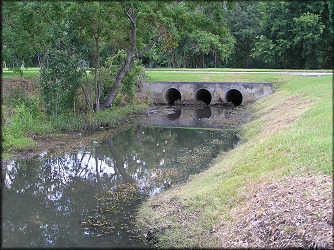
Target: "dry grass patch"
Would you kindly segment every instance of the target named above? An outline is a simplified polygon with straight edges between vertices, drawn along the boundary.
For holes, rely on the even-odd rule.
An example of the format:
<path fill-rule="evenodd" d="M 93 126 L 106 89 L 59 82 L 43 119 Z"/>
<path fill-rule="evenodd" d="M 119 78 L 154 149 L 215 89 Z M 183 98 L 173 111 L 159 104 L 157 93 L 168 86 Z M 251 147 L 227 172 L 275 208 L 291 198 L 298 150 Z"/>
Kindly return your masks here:
<path fill-rule="evenodd" d="M 276 181 L 271 183 L 265 182 L 255 186 L 245 187 L 241 195 L 245 201 L 239 206 L 230 211 L 231 220 L 221 220 L 221 225 L 211 240 L 216 241 L 218 245 L 228 248 L 252 248 L 256 247 L 265 248 L 287 248 L 292 247 L 313 248 L 317 247 L 322 248 L 331 248 L 333 245 L 333 216 L 331 188 L 332 184 L 332 178 L 326 175 L 318 176 L 308 174 L 296 176 L 286 176 L 284 180 Z"/>

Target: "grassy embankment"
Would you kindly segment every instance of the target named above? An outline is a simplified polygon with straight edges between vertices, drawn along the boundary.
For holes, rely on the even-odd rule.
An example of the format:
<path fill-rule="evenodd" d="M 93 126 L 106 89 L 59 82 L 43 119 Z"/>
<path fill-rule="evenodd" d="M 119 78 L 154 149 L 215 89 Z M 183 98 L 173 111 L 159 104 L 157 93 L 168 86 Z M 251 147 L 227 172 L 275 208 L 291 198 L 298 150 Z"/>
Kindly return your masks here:
<path fill-rule="evenodd" d="M 190 72 L 199 71 L 222 71 L 227 72 L 231 71 L 242 72 L 333 72 L 333 70 L 331 69 L 312 70 L 294 69 L 254 69 L 234 68 L 204 68 L 206 69 L 198 68 L 148 68 L 145 70 L 152 71 L 192 71 Z"/>
<path fill-rule="evenodd" d="M 16 77 L 20 77 L 20 75 L 19 73 L 15 73 L 12 71 L 7 70 L 9 69 L 3 69 L 2 76 L 2 80 L 7 80 L 12 79 Z M 34 70 L 28 69 L 30 70 L 26 69 L 28 70 L 22 70 L 23 76 L 24 78 L 29 79 L 33 79 L 39 74 L 39 70 L 35 69 Z"/>
<path fill-rule="evenodd" d="M 160 72 L 147 73 L 155 80 L 204 81 L 230 81 L 275 82 L 275 92 L 271 95 L 261 99 L 248 106 L 252 111 L 252 121 L 241 128 L 242 143 L 233 150 L 218 157 L 215 164 L 206 171 L 195 176 L 187 183 L 150 198 L 139 210 L 137 223 L 138 227 L 144 233 L 151 232 L 157 240 L 157 247 L 223 247 L 226 239 L 219 236 L 216 232 L 223 232 L 228 223 L 234 223 L 230 213 L 233 209 L 244 206 L 247 202 L 242 194 L 254 189 L 264 183 L 270 183 L 297 175 L 309 174 L 317 176 L 328 174 L 331 178 L 332 167 L 332 76 L 311 77 L 276 74 L 196 74 L 188 73 L 176 75 Z M 308 203 L 307 190 L 301 190 L 305 195 Z M 331 198 L 331 193 L 327 192 L 327 200 Z"/>
<path fill-rule="evenodd" d="M 42 102 L 36 81 L 34 80 L 39 73 L 38 69 L 23 70 L 23 77 L 12 71 L 6 71 L 2 73 L 2 80 L 13 81 L 10 83 L 2 84 L 3 91 L 2 116 L 2 145 L 3 149 L 2 154 L 2 160 L 10 159 L 24 151 L 35 150 L 39 145 L 38 141 L 46 138 L 50 138 L 63 135 L 68 132 L 99 129 L 101 126 L 108 127 L 116 126 L 128 115 L 135 112 L 141 112 L 148 108 L 148 105 L 138 100 L 134 104 L 102 110 L 97 113 L 92 112 L 88 113 L 79 112 L 68 114 L 59 115 L 53 119 L 48 118 L 42 108 Z"/>

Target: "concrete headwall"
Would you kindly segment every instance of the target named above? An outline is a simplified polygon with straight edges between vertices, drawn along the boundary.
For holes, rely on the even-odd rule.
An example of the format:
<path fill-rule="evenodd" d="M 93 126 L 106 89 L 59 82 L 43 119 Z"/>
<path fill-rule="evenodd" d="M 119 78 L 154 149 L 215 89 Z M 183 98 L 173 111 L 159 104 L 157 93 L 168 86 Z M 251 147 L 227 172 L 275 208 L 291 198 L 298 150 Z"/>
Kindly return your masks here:
<path fill-rule="evenodd" d="M 199 93 L 205 94 L 210 93 L 211 97 L 209 104 L 219 104 L 231 102 L 231 98 L 234 98 L 234 94 L 241 94 L 242 97 L 240 101 L 239 105 L 243 105 L 254 101 L 270 94 L 273 92 L 273 83 L 259 83 L 237 82 L 153 82 L 151 83 L 145 82 L 143 86 L 144 91 L 149 94 L 156 104 L 167 104 L 171 95 L 178 92 L 180 93 L 180 98 L 179 103 L 190 103 L 198 100 Z M 171 89 L 177 89 L 172 93 Z"/>

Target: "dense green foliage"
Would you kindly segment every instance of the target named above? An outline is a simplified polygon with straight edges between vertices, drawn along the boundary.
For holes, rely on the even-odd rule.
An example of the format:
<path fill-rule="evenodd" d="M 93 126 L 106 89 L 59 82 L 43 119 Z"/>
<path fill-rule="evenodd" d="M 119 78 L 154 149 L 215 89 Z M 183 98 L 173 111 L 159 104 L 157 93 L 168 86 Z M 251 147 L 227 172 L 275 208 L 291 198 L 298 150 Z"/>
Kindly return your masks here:
<path fill-rule="evenodd" d="M 316 1 L 312 2 L 304 1 L 292 2 L 275 2 L 259 3 L 259 8 L 261 11 L 258 16 L 261 17 L 259 34 L 254 49 L 253 58 L 262 58 L 263 63 L 269 68 L 304 68 L 308 69 L 333 68 L 333 59 L 333 5 L 331 1 Z"/>
<path fill-rule="evenodd" d="M 250 56 L 254 47 L 256 40 L 256 38 L 259 34 L 259 24 L 260 20 L 259 13 L 259 2 L 253 1 L 247 2 L 236 2 L 234 8 L 226 12 L 226 16 L 228 21 L 228 26 L 236 40 L 236 43 L 234 48 L 233 53 L 228 59 L 226 63 L 226 67 L 235 67 L 246 68 L 260 66 L 261 68 L 261 61 L 253 58 Z"/>
<path fill-rule="evenodd" d="M 229 51 L 225 58 L 218 57 L 215 53 L 215 48 L 210 47 L 210 41 L 203 35 L 197 32 L 182 36 L 182 41 L 172 50 L 167 53 L 162 53 L 158 50 L 143 61 L 148 67 L 159 67 L 163 66 L 174 67 L 193 68 L 216 67 L 253 68 L 259 68 L 328 69 L 333 68 L 333 4 L 329 1 L 285 1 L 281 2 L 269 1 L 237 1 L 230 5 L 221 4 L 220 9 L 221 23 L 210 17 L 215 14 L 207 14 L 211 19 L 209 27 L 213 29 L 224 26 L 232 37 L 225 36 L 225 45 L 230 44 Z M 205 46 L 201 45 L 202 40 Z"/>
<path fill-rule="evenodd" d="M 190 68 L 205 67 L 214 67 L 218 66 L 218 61 L 226 61 L 233 50 L 235 40 L 228 29 L 225 16 L 225 9 L 232 6 L 231 4 L 224 2 L 181 2 L 179 5 L 179 18 L 182 23 L 186 23 L 189 25 L 182 25 L 183 32 L 178 34 L 173 43 L 168 45 L 166 51 L 166 46 L 161 46 L 164 41 L 159 42 L 151 53 L 147 58 L 143 57 L 143 61 L 149 61 L 150 67 L 157 65 L 161 66 Z"/>
<path fill-rule="evenodd" d="M 46 107 L 47 114 L 51 117 L 57 117 L 59 113 L 63 112 L 67 112 L 73 109 L 75 114 L 75 103 L 78 96 L 78 90 L 80 86 L 80 78 L 83 74 L 82 70 L 79 67 L 79 61 L 74 57 L 68 54 L 66 50 L 58 50 L 48 56 L 51 58 L 47 68 L 44 63 L 42 65 L 40 75 L 40 84 L 44 100 Z"/>
<path fill-rule="evenodd" d="M 92 2 L 88 3 L 74 2 L 13 2 L 5 1 L 3 8 L 3 59 L 9 67 L 31 66 L 35 65 L 40 66 L 46 50 L 50 44 L 69 36 L 75 48 L 87 65 L 103 64 L 106 59 L 120 49 L 124 49 L 130 44 L 129 33 L 132 26 L 124 13 L 130 8 L 135 9 L 138 17 L 137 32 L 137 41 L 138 51 L 142 50 L 158 32 L 161 36 L 154 46 L 141 57 L 143 64 L 152 67 L 160 66 L 177 67 L 223 67 L 300 68 L 332 68 L 333 41 L 333 4 L 329 1 L 316 1 L 256 2 L 252 1 L 220 2 L 171 2 L 167 3 L 155 2 Z"/>

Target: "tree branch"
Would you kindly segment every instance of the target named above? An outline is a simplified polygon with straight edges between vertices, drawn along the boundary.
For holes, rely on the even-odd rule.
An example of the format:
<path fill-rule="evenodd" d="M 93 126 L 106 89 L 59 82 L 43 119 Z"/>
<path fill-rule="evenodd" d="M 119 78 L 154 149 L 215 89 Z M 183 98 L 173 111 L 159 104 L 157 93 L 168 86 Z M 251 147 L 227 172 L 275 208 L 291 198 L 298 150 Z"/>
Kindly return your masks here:
<path fill-rule="evenodd" d="M 160 34 L 156 35 L 149 45 L 148 45 L 143 49 L 136 55 L 131 59 L 134 61 L 137 59 L 143 54 L 153 47 L 154 43 L 156 43 L 160 37 Z"/>
<path fill-rule="evenodd" d="M 55 27 L 54 25 L 49 18 L 47 17 L 46 16 L 44 13 L 39 12 L 35 9 L 33 8 L 35 7 L 31 7 L 32 10 L 39 15 L 45 18 L 46 22 L 48 22 L 54 29 Z"/>
<path fill-rule="evenodd" d="M 126 12 L 125 13 L 128 17 L 133 25 L 136 26 L 136 21 L 137 17 L 136 17 L 133 9 L 132 8 L 130 9 Z M 128 13 L 131 11 L 132 16 Z"/>

